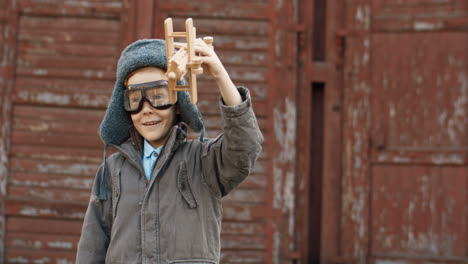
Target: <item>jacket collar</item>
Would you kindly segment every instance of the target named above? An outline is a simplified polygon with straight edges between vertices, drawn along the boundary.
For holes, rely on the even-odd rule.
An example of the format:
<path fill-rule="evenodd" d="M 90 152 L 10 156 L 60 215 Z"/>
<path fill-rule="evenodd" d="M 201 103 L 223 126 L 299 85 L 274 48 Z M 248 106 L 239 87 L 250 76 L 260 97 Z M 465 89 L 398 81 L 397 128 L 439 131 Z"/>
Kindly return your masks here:
<path fill-rule="evenodd" d="M 171 128 L 169 135 L 162 149 L 156 164 L 157 168 L 162 166 L 172 155 L 175 151 L 182 143 L 186 141 L 186 136 L 187 126 L 183 123 L 178 123 Z M 137 146 L 137 143 L 130 139 L 124 143 L 118 146 L 116 145 L 110 145 L 115 148 L 125 157 L 144 175 L 144 172 L 141 160 L 143 154 L 140 149 L 143 149 L 143 147 Z"/>

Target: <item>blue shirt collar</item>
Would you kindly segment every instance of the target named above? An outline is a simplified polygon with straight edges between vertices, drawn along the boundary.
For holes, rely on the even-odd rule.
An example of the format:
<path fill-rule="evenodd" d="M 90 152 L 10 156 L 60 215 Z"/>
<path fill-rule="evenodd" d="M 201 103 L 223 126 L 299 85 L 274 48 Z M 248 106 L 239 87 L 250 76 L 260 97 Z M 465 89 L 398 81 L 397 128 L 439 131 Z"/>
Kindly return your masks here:
<path fill-rule="evenodd" d="M 163 145 L 157 148 L 154 148 L 145 138 L 144 143 L 144 157 L 148 158 L 149 157 L 155 152 L 159 155 L 162 149 Z"/>

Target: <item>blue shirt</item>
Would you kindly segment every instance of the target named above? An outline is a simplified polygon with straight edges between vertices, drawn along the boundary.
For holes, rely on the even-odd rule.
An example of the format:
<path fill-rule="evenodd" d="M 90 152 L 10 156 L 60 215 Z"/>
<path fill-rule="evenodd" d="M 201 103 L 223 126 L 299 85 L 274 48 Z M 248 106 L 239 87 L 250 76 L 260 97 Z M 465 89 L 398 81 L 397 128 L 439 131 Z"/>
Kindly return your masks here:
<path fill-rule="evenodd" d="M 150 181 L 151 177 L 154 165 L 161 151 L 163 146 L 158 147 L 156 150 L 145 138 L 144 143 L 144 149 L 143 153 L 142 162 L 146 178 Z"/>

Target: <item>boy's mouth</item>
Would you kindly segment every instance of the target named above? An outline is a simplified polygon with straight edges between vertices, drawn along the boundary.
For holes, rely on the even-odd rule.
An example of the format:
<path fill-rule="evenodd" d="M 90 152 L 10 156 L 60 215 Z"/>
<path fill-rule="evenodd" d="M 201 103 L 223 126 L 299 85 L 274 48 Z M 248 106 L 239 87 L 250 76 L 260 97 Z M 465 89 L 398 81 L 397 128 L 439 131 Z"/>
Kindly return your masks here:
<path fill-rule="evenodd" d="M 147 121 L 149 122 L 144 122 L 143 125 L 146 126 L 152 126 L 156 125 L 160 123 L 160 121 Z"/>

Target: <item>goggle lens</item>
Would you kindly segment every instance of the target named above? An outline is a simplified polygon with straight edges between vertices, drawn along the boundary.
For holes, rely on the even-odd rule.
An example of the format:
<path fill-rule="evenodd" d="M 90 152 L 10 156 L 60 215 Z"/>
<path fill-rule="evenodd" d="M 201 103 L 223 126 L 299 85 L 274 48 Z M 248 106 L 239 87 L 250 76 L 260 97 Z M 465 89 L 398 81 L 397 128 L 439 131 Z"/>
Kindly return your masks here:
<path fill-rule="evenodd" d="M 173 105 L 170 104 L 169 95 L 168 85 L 167 81 L 161 80 L 160 81 L 144 83 L 140 84 L 133 85 L 129 85 L 129 89 L 124 91 L 124 106 L 127 111 L 133 114 L 141 111 L 144 101 L 149 102 L 151 106 L 159 110 L 169 109 Z"/>

